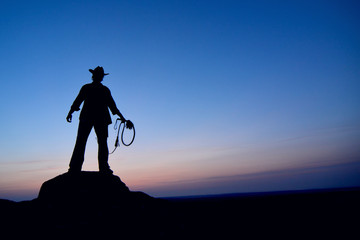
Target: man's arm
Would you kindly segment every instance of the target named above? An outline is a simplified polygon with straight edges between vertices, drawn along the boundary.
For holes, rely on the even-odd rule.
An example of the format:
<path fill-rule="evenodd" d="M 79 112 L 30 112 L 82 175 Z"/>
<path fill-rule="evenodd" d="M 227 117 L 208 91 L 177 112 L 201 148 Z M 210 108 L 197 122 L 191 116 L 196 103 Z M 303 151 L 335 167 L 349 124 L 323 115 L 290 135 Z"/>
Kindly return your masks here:
<path fill-rule="evenodd" d="M 115 102 L 112 96 L 111 97 L 111 93 L 109 89 L 108 102 L 108 106 L 110 109 L 113 115 L 118 115 L 123 123 L 124 122 L 126 121 L 126 120 L 117 107 Z"/>
<path fill-rule="evenodd" d="M 84 87 L 82 87 L 78 95 L 74 101 L 66 118 L 66 119 L 70 124 L 72 120 L 72 113 L 76 111 L 78 111 L 80 110 L 80 106 L 81 104 L 84 100 Z"/>

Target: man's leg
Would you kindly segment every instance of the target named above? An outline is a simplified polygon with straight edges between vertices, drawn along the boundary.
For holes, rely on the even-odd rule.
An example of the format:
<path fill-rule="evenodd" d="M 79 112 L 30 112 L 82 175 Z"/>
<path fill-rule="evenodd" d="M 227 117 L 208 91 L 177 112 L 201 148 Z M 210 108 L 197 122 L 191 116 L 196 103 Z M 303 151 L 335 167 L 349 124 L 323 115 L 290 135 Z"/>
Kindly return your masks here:
<path fill-rule="evenodd" d="M 108 163 L 108 156 L 109 154 L 107 142 L 108 132 L 108 125 L 106 124 L 96 124 L 94 127 L 96 132 L 99 149 L 98 150 L 98 158 L 99 168 L 100 172 L 107 173 L 112 173 L 112 171 Z"/>
<path fill-rule="evenodd" d="M 76 142 L 74 149 L 69 166 L 69 172 L 80 172 L 84 161 L 84 157 L 86 144 L 87 140 L 92 128 L 92 124 L 85 122 L 80 121 L 78 129 L 78 132 Z"/>

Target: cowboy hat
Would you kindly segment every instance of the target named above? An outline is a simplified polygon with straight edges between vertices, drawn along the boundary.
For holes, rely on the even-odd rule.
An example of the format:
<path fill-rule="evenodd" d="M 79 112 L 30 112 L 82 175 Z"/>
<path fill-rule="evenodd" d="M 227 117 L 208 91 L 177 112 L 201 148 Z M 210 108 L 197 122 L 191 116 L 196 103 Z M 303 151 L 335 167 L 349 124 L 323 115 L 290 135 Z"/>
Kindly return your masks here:
<path fill-rule="evenodd" d="M 89 69 L 89 73 L 90 72 L 94 75 L 104 75 L 102 76 L 107 75 L 110 73 L 104 73 L 104 71 L 103 67 L 98 66 L 94 69 Z"/>

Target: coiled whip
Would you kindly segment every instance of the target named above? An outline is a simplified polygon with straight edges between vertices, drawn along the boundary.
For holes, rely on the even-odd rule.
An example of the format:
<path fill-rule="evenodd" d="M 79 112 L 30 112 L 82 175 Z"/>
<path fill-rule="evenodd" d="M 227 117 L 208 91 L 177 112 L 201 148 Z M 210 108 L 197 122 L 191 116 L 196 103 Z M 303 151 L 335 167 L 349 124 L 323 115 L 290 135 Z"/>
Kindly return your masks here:
<path fill-rule="evenodd" d="M 123 126 L 121 133 L 121 141 L 124 146 L 130 146 L 133 142 L 135 138 L 135 129 L 134 124 L 129 120 L 123 121 L 122 122 L 120 118 L 117 118 L 113 129 L 118 130 L 116 140 L 114 146 L 115 144 L 115 146 L 114 150 L 109 154 L 111 154 L 115 152 L 116 148 L 120 146 L 119 138 L 119 134 L 121 129 L 121 126 Z M 130 142 L 131 143 L 126 144 L 124 141 L 124 132 L 125 128 L 134 130 L 133 131 L 133 136 Z M 118 121 L 120 121 L 120 125 L 118 127 Z"/>

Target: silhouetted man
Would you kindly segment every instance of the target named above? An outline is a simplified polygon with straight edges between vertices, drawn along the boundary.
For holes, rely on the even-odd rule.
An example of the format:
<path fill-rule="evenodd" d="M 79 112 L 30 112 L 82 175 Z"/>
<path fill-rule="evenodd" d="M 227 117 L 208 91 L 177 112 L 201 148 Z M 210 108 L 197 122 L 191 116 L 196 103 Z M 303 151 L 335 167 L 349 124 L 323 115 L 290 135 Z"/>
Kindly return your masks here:
<path fill-rule="evenodd" d="M 109 153 L 107 144 L 108 130 L 108 126 L 112 121 L 108 109 L 109 107 L 113 115 L 117 114 L 124 123 L 125 119 L 116 106 L 109 89 L 101 83 L 105 75 L 109 73 L 104 73 L 104 69 L 98 66 L 94 69 L 88 69 L 93 74 L 92 77 L 93 82 L 85 85 L 81 89 L 72 106 L 66 118 L 68 122 L 72 122 L 72 112 L 80 110 L 81 102 L 84 102 L 80 115 L 80 119 L 76 142 L 69 166 L 69 173 L 76 173 L 80 172 L 84 161 L 85 148 L 88 137 L 93 127 L 97 136 L 98 146 L 99 146 L 98 153 L 99 170 L 101 173 L 112 174 L 112 171 L 109 166 L 108 161 L 108 155 Z"/>

